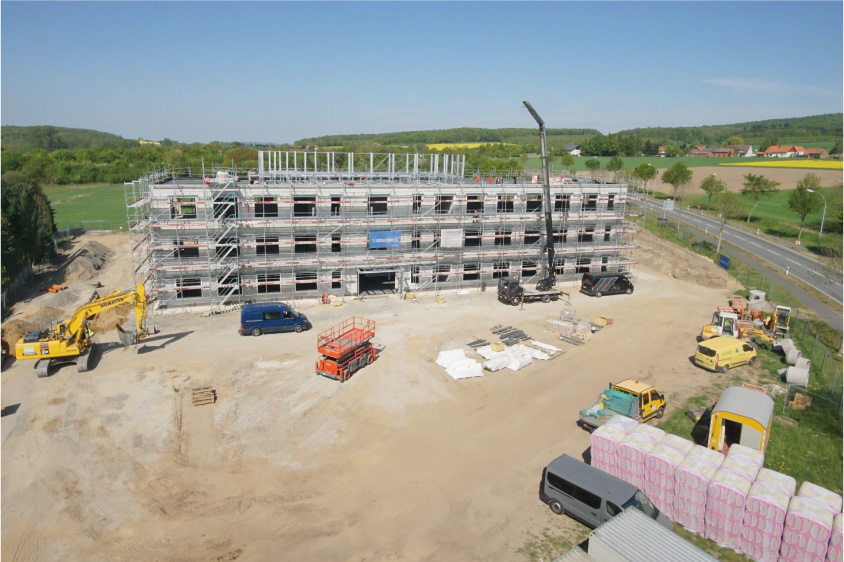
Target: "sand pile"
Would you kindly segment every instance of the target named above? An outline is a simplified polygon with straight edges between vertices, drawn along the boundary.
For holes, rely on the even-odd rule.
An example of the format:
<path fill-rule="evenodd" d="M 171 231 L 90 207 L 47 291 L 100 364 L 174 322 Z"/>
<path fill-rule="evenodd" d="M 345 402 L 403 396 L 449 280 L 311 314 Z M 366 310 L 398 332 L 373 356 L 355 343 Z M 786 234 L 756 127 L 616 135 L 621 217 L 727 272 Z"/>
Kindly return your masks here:
<path fill-rule="evenodd" d="M 130 302 L 105 310 L 98 314 L 96 318 L 88 321 L 88 326 L 94 333 L 104 333 L 115 329 L 116 324 L 123 325 L 130 316 L 134 318 L 134 304 Z"/>
<path fill-rule="evenodd" d="M 109 257 L 113 255 L 113 251 L 99 242 L 93 241 L 88 241 L 71 257 L 65 272 L 65 278 L 67 282 L 84 282 L 95 278 L 105 266 Z"/>
<path fill-rule="evenodd" d="M 2 325 L 2 339 L 11 351 L 14 354 L 15 345 L 25 334 L 34 329 L 47 326 L 28 320 L 18 319 L 8 321 Z"/>
<path fill-rule="evenodd" d="M 693 253 L 672 243 L 663 240 L 647 231 L 642 231 L 640 235 L 641 250 L 640 255 L 640 264 L 652 270 L 671 275 L 675 278 L 711 288 L 724 289 L 735 286 L 735 280 L 729 276 L 727 272 L 707 258 Z"/>
<path fill-rule="evenodd" d="M 69 318 L 70 315 L 66 314 L 62 309 L 47 306 L 40 309 L 37 314 L 30 316 L 27 320 L 44 327 L 51 327 L 60 321 Z"/>

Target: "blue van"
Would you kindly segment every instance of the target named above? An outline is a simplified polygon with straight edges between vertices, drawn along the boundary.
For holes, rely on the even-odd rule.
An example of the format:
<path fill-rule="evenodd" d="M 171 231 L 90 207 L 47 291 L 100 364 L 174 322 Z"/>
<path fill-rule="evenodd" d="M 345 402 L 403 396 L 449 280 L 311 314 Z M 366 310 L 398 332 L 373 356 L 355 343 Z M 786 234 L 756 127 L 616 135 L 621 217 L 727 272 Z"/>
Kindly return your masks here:
<path fill-rule="evenodd" d="M 265 333 L 294 331 L 298 333 L 311 328 L 311 323 L 305 315 L 295 311 L 286 303 L 259 303 L 245 305 L 241 310 L 241 322 L 239 334 L 259 336 Z"/>

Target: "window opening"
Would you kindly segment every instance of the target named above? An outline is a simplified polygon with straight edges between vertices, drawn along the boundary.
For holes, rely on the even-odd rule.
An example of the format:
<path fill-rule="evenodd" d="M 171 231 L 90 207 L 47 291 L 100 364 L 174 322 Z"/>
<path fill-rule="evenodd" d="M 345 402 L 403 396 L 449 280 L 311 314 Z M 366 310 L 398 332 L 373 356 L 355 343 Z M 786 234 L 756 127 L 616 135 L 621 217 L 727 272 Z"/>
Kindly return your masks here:
<path fill-rule="evenodd" d="M 524 236 L 524 244 L 533 244 L 539 242 L 541 238 L 541 228 L 526 228 Z"/>
<path fill-rule="evenodd" d="M 177 283 L 176 298 L 180 299 L 189 298 L 195 298 L 202 297 L 201 281 L 200 278 L 185 278 L 175 282 Z"/>
<path fill-rule="evenodd" d="M 464 232 L 464 247 L 480 247 L 482 244 L 482 240 L 479 229 L 465 229 Z"/>
<path fill-rule="evenodd" d="M 316 199 L 312 196 L 294 196 L 293 201 L 293 217 L 311 217 L 316 215 Z"/>
<path fill-rule="evenodd" d="M 526 204 L 526 212 L 531 213 L 542 212 L 542 196 L 539 194 L 528 194 Z"/>
<path fill-rule="evenodd" d="M 464 264 L 464 268 L 463 281 L 474 281 L 480 279 L 480 265 L 477 263 L 472 263 L 470 264 Z"/>
<path fill-rule="evenodd" d="M 295 275 L 296 284 L 295 285 L 295 291 L 299 292 L 315 290 L 318 288 L 317 279 L 317 274 L 314 272 L 297 272 Z"/>
<path fill-rule="evenodd" d="M 509 277 L 510 262 L 496 262 L 493 266 L 493 279 Z"/>
<path fill-rule="evenodd" d="M 434 210 L 434 214 L 447 214 L 451 209 L 452 204 L 453 200 L 453 196 L 447 195 L 439 195 L 436 199 Z"/>
<path fill-rule="evenodd" d="M 373 216 L 380 215 L 387 215 L 387 196 L 369 196 L 369 215 Z"/>
<path fill-rule="evenodd" d="M 316 235 L 301 235 L 297 236 L 294 236 L 294 254 L 311 253 L 315 253 L 317 250 L 316 239 Z"/>
<path fill-rule="evenodd" d="M 498 213 L 514 213 L 514 196 L 510 195 L 499 195 L 498 197 L 496 209 Z"/>
<path fill-rule="evenodd" d="M 256 255 L 275 255 L 279 254 L 280 246 L 278 236 L 260 236 L 256 238 L 257 247 L 256 245 Z"/>
<path fill-rule="evenodd" d="M 277 197 L 269 197 L 259 196 L 254 198 L 255 204 L 255 214 L 256 218 L 278 218 L 278 208 Z"/>
<path fill-rule="evenodd" d="M 494 246 L 512 245 L 511 230 L 509 229 L 496 229 L 495 241 Z"/>
<path fill-rule="evenodd" d="M 269 274 L 257 274 L 258 290 L 258 294 L 279 293 L 281 292 L 280 278 L 280 274 L 276 273 Z"/>

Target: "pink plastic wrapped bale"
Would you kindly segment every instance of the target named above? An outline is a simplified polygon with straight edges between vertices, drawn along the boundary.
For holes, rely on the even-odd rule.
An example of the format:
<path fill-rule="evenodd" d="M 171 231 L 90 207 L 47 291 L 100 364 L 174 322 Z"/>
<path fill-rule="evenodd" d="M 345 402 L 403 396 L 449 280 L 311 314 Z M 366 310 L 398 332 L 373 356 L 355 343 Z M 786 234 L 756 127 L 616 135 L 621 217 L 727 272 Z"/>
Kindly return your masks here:
<path fill-rule="evenodd" d="M 709 483 L 723 461 L 724 457 L 721 453 L 696 445 L 678 466 L 674 475 L 675 482 L 673 504 L 673 519 L 688 530 L 697 533 L 703 533 L 706 501 L 706 492 Z"/>
<path fill-rule="evenodd" d="M 767 469 L 762 468 L 748 494 L 745 509 L 744 526 L 771 536 L 781 537 L 785 518 L 789 502 L 796 489 L 796 481 L 792 477 Z"/>
<path fill-rule="evenodd" d="M 760 470 L 764 465 L 764 453 L 758 450 L 736 443 L 730 446 L 727 456 L 729 458 L 739 457 L 754 465 Z"/>
<path fill-rule="evenodd" d="M 655 441 L 659 442 L 663 440 L 666 435 L 665 431 L 647 424 L 639 424 L 629 433 L 639 433 L 647 435 L 653 437 Z"/>
<path fill-rule="evenodd" d="M 692 450 L 694 444 L 690 441 L 671 434 L 666 434 L 664 438 L 650 451 L 645 455 L 645 473 L 644 492 L 660 511 L 673 520 L 674 507 L 673 503 L 675 482 L 674 473 L 677 467 L 685 458 L 688 452 Z"/>
<path fill-rule="evenodd" d="M 827 562 L 844 562 L 844 516 L 840 513 L 834 517 L 831 538 L 828 546 L 827 557 Z"/>
<path fill-rule="evenodd" d="M 738 550 L 741 540 L 746 498 L 752 485 L 744 476 L 730 470 L 725 470 L 724 467 L 730 459 L 728 457 L 710 481 L 707 492 L 704 535 L 722 546 Z"/>
<path fill-rule="evenodd" d="M 595 429 L 590 436 L 590 441 L 593 458 L 596 452 L 605 453 L 608 455 L 615 455 L 618 444 L 622 442 L 626 436 L 632 429 L 629 425 L 620 423 L 611 423 L 615 420 L 624 418 L 621 416 L 615 416 L 605 424 Z M 635 424 L 638 424 L 633 420 L 627 419 Z"/>
<path fill-rule="evenodd" d="M 841 513 L 842 509 L 842 497 L 836 493 L 814 484 L 807 481 L 801 485 L 797 495 L 801 497 L 820 499 L 824 504 L 828 505 L 834 514 Z"/>
<path fill-rule="evenodd" d="M 752 484 L 755 480 L 761 467 L 744 457 L 738 456 L 730 456 L 728 455 L 718 470 L 725 470 L 730 471 L 740 476 Z"/>
<path fill-rule="evenodd" d="M 644 432 L 638 432 L 634 430 L 626 436 L 623 442 L 619 444 L 617 449 L 618 461 L 618 477 L 642 490 L 644 486 L 644 476 L 645 468 L 644 463 L 645 455 L 656 446 L 658 442 L 652 434 Z"/>
<path fill-rule="evenodd" d="M 780 560 L 784 562 L 826 562 L 827 549 L 831 538 L 834 515 L 821 499 L 795 496 L 790 501 L 786 516 L 780 551 Z"/>

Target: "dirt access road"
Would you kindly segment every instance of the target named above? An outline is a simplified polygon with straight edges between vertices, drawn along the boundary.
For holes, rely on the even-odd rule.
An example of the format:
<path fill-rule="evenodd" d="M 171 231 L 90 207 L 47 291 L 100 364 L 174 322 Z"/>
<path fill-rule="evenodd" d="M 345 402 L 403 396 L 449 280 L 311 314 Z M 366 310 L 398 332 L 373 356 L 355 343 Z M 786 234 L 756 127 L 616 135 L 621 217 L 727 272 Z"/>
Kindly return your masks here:
<path fill-rule="evenodd" d="M 309 333 L 238 337 L 239 314 L 157 316 L 151 320 L 161 331 L 134 350 L 117 347 L 115 332 L 98 335 L 105 351 L 89 373 L 65 367 L 48 379 L 36 379 L 31 362 L 14 363 L 2 372 L 2 405 L 20 407 L 2 418 L 2 556 L 6 561 L 226 560 L 524 560 L 521 548 L 546 529 L 576 545 L 589 531 L 568 518 L 553 515 L 536 497 L 542 468 L 559 454 L 581 455 L 589 445 L 589 435 L 575 426 L 578 411 L 592 403 L 608 381 L 631 377 L 647 380 L 667 393 L 670 412 L 690 396 L 706 392 L 718 375 L 697 370 L 689 361 L 699 329 L 736 286 L 707 260 L 645 235 L 635 294 L 596 299 L 572 292 L 570 307 L 581 317 L 611 316 L 616 322 L 581 347 L 569 346 L 543 330 L 547 318 L 558 318 L 565 304 L 530 304 L 521 309 L 498 303 L 492 291 L 462 295 L 445 293 L 442 305 L 429 293 L 412 302 L 388 298 L 348 301 L 341 308 L 310 302 L 296 303 L 316 327 Z M 456 382 L 433 362 L 438 353 L 489 335 L 494 324 L 516 325 L 538 340 L 564 348 L 566 354 L 546 362 L 536 362 L 517 372 L 506 370 Z M 376 320 L 376 342 L 387 346 L 382 357 L 344 384 L 314 375 L 316 333 L 353 314 Z M 96 274 L 110 289 L 131 285 L 125 236 L 89 234 L 76 242 L 96 241 L 116 251 Z M 69 288 L 79 296 L 76 303 L 57 302 L 63 296 L 45 294 L 19 307 L 13 320 L 30 319 L 50 307 L 71 312 L 90 292 L 90 281 L 80 280 Z M 217 404 L 193 407 L 187 392 L 174 392 L 173 376 L 189 375 L 187 386 L 212 385 L 218 393 Z"/>

